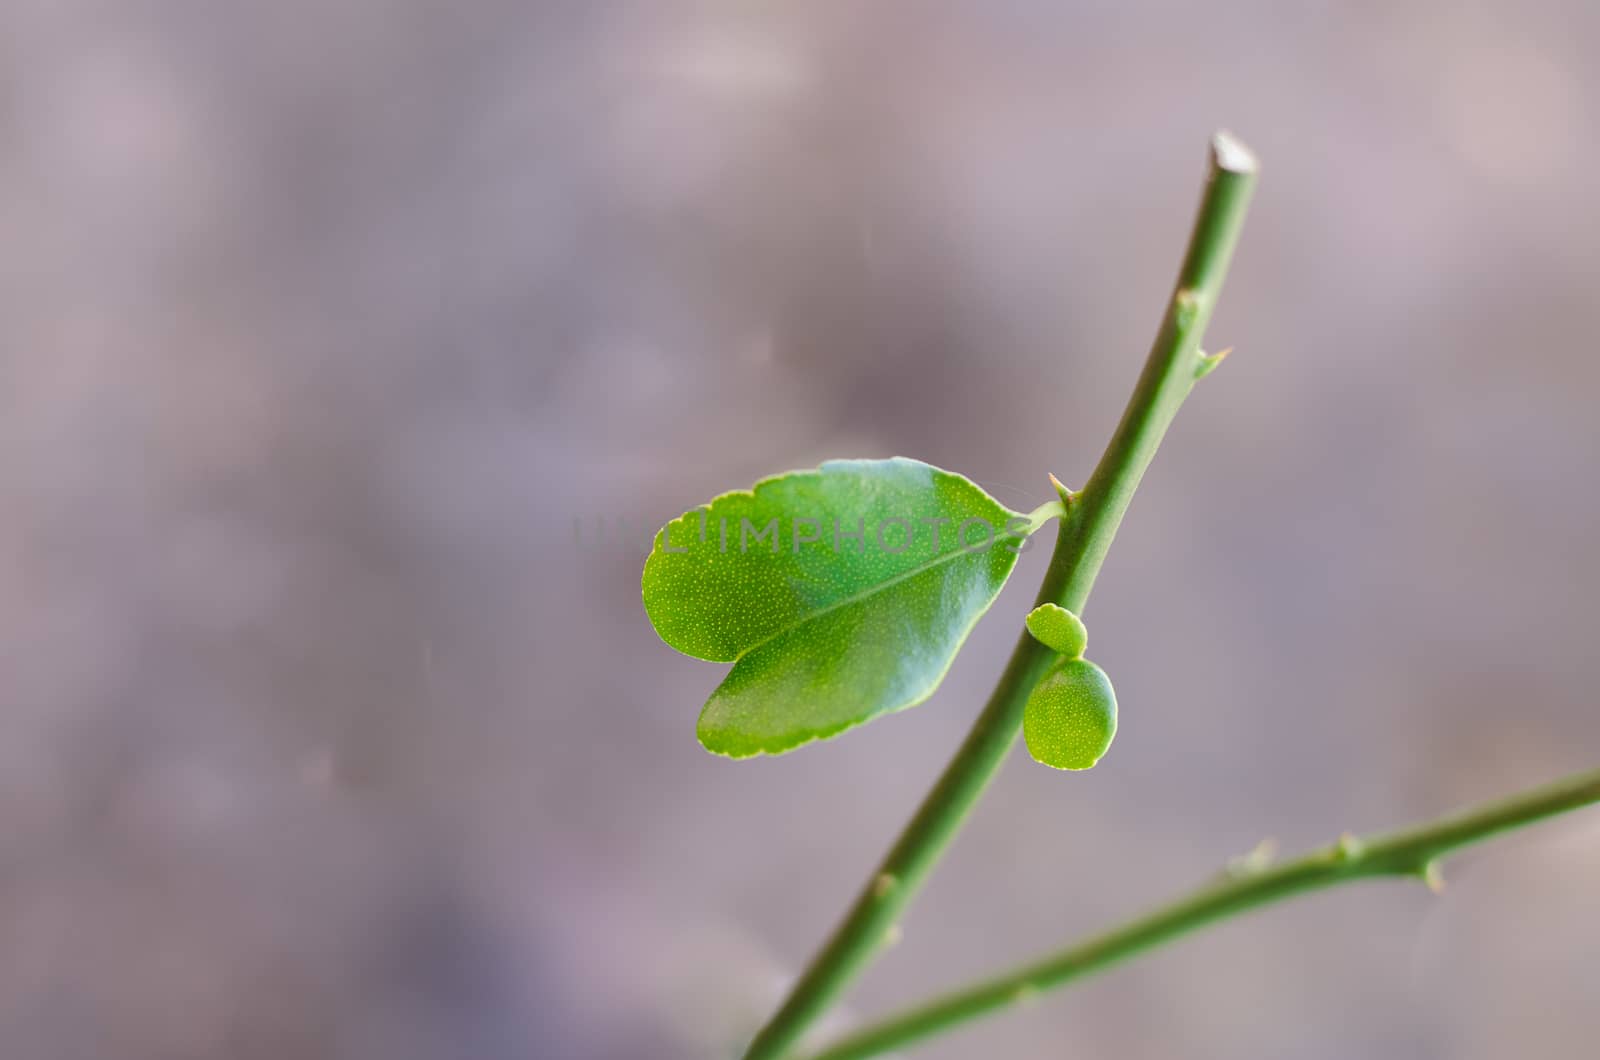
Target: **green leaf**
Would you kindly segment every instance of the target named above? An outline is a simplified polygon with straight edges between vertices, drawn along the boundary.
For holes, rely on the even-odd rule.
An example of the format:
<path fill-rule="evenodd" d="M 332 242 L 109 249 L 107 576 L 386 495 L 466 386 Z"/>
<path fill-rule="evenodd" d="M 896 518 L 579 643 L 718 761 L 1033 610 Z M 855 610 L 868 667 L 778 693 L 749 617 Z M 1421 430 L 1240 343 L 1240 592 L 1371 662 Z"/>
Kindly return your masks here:
<path fill-rule="evenodd" d="M 1056 604 L 1047 602 L 1037 607 L 1026 616 L 1025 623 L 1031 634 L 1040 642 L 1069 659 L 1081 657 L 1086 649 L 1087 633 L 1085 626 L 1076 614 Z"/>
<path fill-rule="evenodd" d="M 1109 748 L 1115 735 L 1117 724 L 1117 706 L 1114 691 L 1105 672 L 1088 660 L 1061 658 L 1057 659 L 1031 693 L 1024 710 L 1024 735 L 1029 752 L 1036 761 L 1057 769 L 1082 770 L 1092 768 Z"/>
<path fill-rule="evenodd" d="M 736 663 L 702 709 L 697 735 L 708 751 L 733 757 L 781 753 L 915 704 L 932 695 L 977 619 L 987 610 L 1012 570 L 1023 541 L 1037 524 L 998 503 L 966 478 L 908 458 L 843 460 L 762 480 L 751 490 L 728 493 L 668 524 L 658 533 L 641 581 L 645 608 L 658 634 L 673 648 L 697 658 Z"/>

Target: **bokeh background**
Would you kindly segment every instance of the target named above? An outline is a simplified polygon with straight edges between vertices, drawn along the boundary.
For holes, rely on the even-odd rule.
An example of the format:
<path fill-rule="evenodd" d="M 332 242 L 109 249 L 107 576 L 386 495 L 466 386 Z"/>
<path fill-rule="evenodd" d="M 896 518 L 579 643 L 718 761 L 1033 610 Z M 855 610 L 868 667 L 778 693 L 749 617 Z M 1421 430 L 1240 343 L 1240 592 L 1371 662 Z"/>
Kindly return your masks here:
<path fill-rule="evenodd" d="M 1263 157 L 1262 188 L 1208 345 L 1237 349 L 1182 413 L 1105 567 L 1088 619 L 1123 706 L 1118 746 L 1092 774 L 1061 776 L 1016 755 L 843 1018 L 877 1013 L 1093 930 L 1205 878 L 1267 836 L 1289 849 L 1434 813 L 1600 762 L 1595 599 L 1600 598 L 1597 310 L 1600 8 L 1590 3 L 1134 4 L 1005 0 L 246 4 L 6 0 L 0 32 L 0 1053 L 17 1059 L 668 1060 L 727 1057 L 799 967 L 961 737 L 1016 633 L 1047 553 L 1033 550 L 933 701 L 785 758 L 732 763 L 699 750 L 692 723 L 721 670 L 667 650 L 644 620 L 637 581 L 650 529 L 713 494 L 829 457 L 913 455 L 968 474 L 1015 508 L 1048 499 L 1047 471 L 1080 484 L 1118 416 L 1170 287 L 1214 127 L 1230 126 Z M 1230 925 L 927 1047 L 922 1057 L 1492 1058 L 1585 1056 L 1600 1035 L 1600 816 L 1591 812 L 1454 862 L 1445 897 L 1398 883 L 1316 897 Z"/>

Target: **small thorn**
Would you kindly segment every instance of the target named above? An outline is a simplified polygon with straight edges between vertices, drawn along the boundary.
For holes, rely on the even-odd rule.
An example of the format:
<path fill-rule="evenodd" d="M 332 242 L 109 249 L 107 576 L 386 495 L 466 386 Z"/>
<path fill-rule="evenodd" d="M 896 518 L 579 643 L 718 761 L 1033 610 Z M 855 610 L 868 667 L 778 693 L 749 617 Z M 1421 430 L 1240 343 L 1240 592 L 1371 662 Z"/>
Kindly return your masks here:
<path fill-rule="evenodd" d="M 1195 372 L 1195 379 L 1202 379 L 1218 368 L 1226 357 L 1233 351 L 1234 347 L 1228 347 L 1214 354 L 1207 354 L 1203 350 L 1199 351 L 1199 360 Z"/>
<path fill-rule="evenodd" d="M 893 924 L 884 932 L 883 941 L 884 948 L 892 948 L 898 945 L 902 941 L 904 934 L 903 930 L 899 924 Z"/>
<path fill-rule="evenodd" d="M 1335 848 L 1338 859 L 1344 861 L 1351 861 L 1359 859 L 1364 852 L 1364 845 L 1360 839 L 1351 833 L 1345 832 L 1338 837 Z"/>
<path fill-rule="evenodd" d="M 877 876 L 873 882 L 872 889 L 874 896 L 879 899 L 886 898 L 896 887 L 898 882 L 894 874 L 884 873 Z"/>
<path fill-rule="evenodd" d="M 1048 477 L 1052 485 L 1055 489 L 1060 497 L 1064 505 L 1070 505 L 1077 496 L 1077 493 L 1067 486 L 1056 476 L 1051 472 Z"/>
<path fill-rule="evenodd" d="M 1038 990 L 1033 984 L 1025 983 L 1015 988 L 1012 994 L 1012 1001 L 1019 1005 L 1030 1005 L 1037 999 Z"/>
<path fill-rule="evenodd" d="M 1230 859 L 1226 868 L 1227 875 L 1237 878 L 1256 874 L 1269 868 L 1276 856 L 1277 844 L 1273 838 L 1263 838 L 1249 853 Z"/>
<path fill-rule="evenodd" d="M 1445 881 L 1440 867 L 1436 861 L 1429 861 L 1420 871 L 1419 876 L 1431 892 L 1436 895 L 1442 894 L 1445 887 Z"/>

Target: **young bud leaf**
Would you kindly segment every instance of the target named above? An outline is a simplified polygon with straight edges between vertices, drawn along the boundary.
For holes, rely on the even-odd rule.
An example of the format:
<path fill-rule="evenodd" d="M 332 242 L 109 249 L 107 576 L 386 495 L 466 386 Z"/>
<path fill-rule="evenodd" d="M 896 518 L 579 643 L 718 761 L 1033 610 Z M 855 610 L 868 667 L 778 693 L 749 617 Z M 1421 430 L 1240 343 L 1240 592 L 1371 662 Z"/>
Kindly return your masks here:
<path fill-rule="evenodd" d="M 1029 752 L 1036 761 L 1057 769 L 1084 770 L 1093 767 L 1111 745 L 1117 727 L 1117 706 L 1114 691 L 1106 674 L 1089 660 L 1059 658 L 1035 687 L 1025 706 L 1023 731 Z"/>
<path fill-rule="evenodd" d="M 1046 646 L 1070 659 L 1081 657 L 1086 649 L 1087 634 L 1085 626 L 1075 613 L 1052 603 L 1044 603 L 1028 614 L 1025 620 L 1027 628 L 1034 637 Z"/>

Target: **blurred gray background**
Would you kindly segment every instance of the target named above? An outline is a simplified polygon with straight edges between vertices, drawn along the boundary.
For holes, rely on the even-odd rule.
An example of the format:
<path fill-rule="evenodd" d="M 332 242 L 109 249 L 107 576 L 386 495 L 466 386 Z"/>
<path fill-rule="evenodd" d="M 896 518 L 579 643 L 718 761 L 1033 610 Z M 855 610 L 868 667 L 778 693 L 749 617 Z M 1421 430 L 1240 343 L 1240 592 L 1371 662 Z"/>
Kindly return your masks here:
<path fill-rule="evenodd" d="M 956 744 L 999 668 L 1044 565 L 1034 550 L 930 703 L 782 759 L 728 763 L 697 748 L 693 719 L 721 669 L 673 654 L 644 620 L 637 581 L 650 529 L 713 494 L 829 457 L 913 455 L 965 473 L 1018 509 L 1048 499 L 1047 471 L 1080 485 L 1120 411 L 1169 290 L 1215 126 L 1230 126 L 1263 157 L 1263 186 L 1207 346 L 1237 349 L 1181 414 L 1104 570 L 1088 621 L 1123 704 L 1118 746 L 1094 773 L 1062 776 L 1015 757 L 850 1007 L 858 1019 L 1040 951 L 1190 886 L 1269 835 L 1287 850 L 1433 813 L 1600 762 L 1595 603 L 1600 590 L 1596 321 L 1600 9 L 1589 3 L 1140 5 L 1037 1 L 238 4 L 6 0 L 0 17 L 0 1053 L 16 1059 L 667 1060 L 727 1057 L 816 944 Z M 1600 1032 L 1600 816 L 1590 812 L 1454 862 L 1444 898 L 1398 883 L 1315 897 L 1220 929 L 926 1048 L 925 1057 L 1558 1058 L 1587 1054 Z"/>

